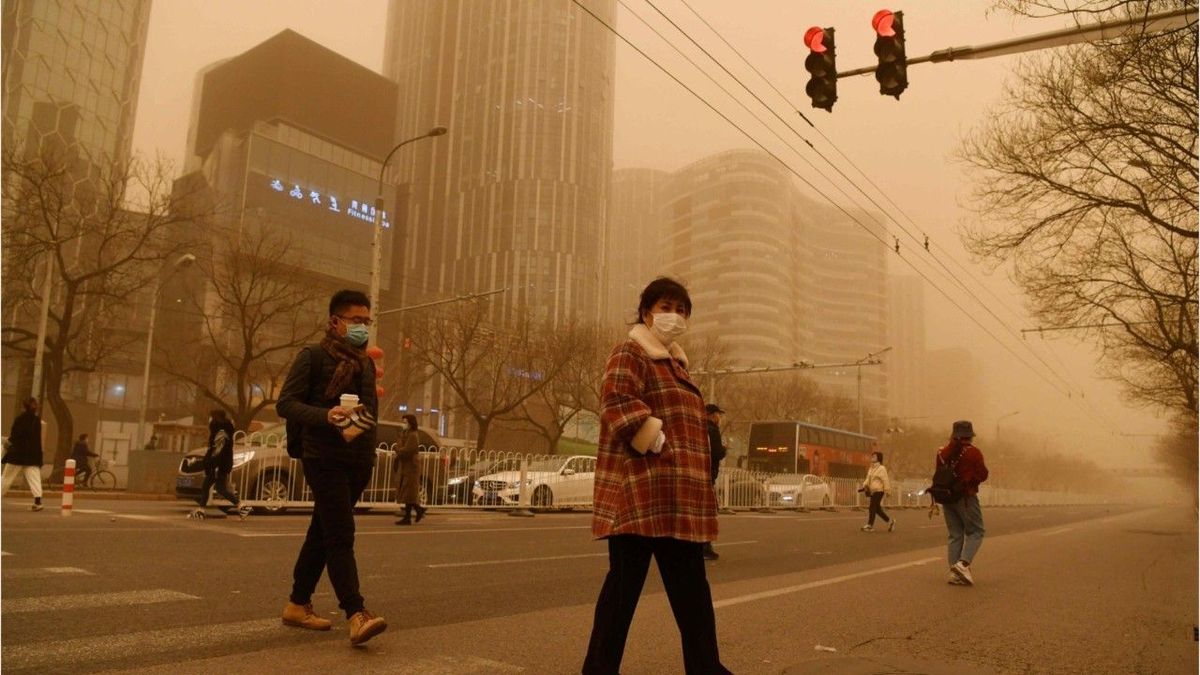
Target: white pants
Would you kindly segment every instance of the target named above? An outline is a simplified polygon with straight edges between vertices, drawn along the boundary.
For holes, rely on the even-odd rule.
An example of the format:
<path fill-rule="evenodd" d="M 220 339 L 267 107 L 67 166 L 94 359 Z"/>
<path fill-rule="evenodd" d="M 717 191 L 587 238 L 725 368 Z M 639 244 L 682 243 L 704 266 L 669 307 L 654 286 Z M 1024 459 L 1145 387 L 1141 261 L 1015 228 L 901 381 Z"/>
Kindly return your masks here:
<path fill-rule="evenodd" d="M 3 464 L 3 483 L 0 495 L 6 494 L 14 481 L 18 474 L 23 474 L 25 480 L 28 484 L 33 497 L 38 499 L 42 498 L 41 466 L 24 466 L 12 464 Z"/>

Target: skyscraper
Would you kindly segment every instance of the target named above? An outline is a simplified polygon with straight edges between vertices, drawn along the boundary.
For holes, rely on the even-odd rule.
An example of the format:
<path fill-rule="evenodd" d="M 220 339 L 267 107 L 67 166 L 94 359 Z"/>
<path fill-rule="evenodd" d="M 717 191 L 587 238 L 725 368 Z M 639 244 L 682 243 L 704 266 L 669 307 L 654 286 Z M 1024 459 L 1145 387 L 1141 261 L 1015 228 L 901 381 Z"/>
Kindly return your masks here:
<path fill-rule="evenodd" d="M 605 327 L 618 327 L 633 320 L 640 292 L 651 279 L 664 273 L 662 243 L 664 230 L 658 193 L 671 174 L 666 171 L 632 168 L 615 171 L 613 175 L 611 208 L 606 236 L 605 259 L 603 266 L 602 295 L 605 299 L 603 319 Z"/>
<path fill-rule="evenodd" d="M 889 376 L 891 415 L 898 417 L 903 426 L 906 419 L 923 418 L 927 415 L 924 402 L 926 333 L 925 328 L 925 313 L 923 281 L 918 277 L 910 275 L 890 275 L 889 280 L 889 296 L 888 343 L 894 350 L 888 355 L 886 367 Z"/>
<path fill-rule="evenodd" d="M 396 139 L 415 137 L 438 125 L 448 127 L 449 135 L 437 144 L 413 144 L 393 158 L 399 182 L 410 185 L 402 264 L 406 304 L 503 287 L 511 289 L 494 301 L 507 314 L 524 305 L 555 322 L 601 317 L 600 266 L 611 176 L 615 52 L 614 35 L 568 0 L 528 0 L 520 3 L 406 0 L 391 0 L 383 71 L 399 85 Z M 615 0 L 591 0 L 588 7 L 608 21 L 615 15 Z"/>
<path fill-rule="evenodd" d="M 25 144 L 25 153 L 44 149 L 71 150 L 93 163 L 124 160 L 129 156 L 151 5 L 151 0 L 5 0 L 3 4 L 3 145 Z"/>

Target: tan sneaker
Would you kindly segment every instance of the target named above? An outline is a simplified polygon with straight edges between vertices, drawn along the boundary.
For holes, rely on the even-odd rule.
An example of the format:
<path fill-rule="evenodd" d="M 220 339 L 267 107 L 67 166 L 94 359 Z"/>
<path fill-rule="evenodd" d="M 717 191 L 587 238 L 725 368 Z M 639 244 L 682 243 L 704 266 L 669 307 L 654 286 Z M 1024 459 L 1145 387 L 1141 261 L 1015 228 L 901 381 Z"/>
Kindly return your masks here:
<path fill-rule="evenodd" d="M 332 621 L 315 615 L 311 603 L 300 605 L 288 602 L 282 614 L 282 621 L 285 625 L 314 630 L 326 631 L 331 629 Z"/>
<path fill-rule="evenodd" d="M 356 646 L 364 643 L 387 628 L 387 624 L 385 620 L 364 609 L 351 616 L 349 620 L 349 637 L 351 644 Z"/>

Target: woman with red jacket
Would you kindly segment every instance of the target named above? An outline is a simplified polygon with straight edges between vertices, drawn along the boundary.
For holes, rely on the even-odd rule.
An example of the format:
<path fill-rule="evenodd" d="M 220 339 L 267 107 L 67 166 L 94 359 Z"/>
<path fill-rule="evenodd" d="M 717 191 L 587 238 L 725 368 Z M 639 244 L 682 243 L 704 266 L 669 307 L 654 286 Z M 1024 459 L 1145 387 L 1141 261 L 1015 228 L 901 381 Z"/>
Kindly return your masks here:
<path fill-rule="evenodd" d="M 963 420 L 954 422 L 950 442 L 938 451 L 936 462 L 938 466 L 948 465 L 953 467 L 956 476 L 963 487 L 963 497 L 959 500 L 942 506 L 948 533 L 948 560 L 950 567 L 948 582 L 957 585 L 974 585 L 970 565 L 982 542 L 985 532 L 978 492 L 979 485 L 987 479 L 988 473 L 982 452 L 971 443 L 974 434 L 971 422 Z"/>
<path fill-rule="evenodd" d="M 717 537 L 716 501 L 710 474 L 711 463 L 703 397 L 687 372 L 687 356 L 676 341 L 684 332 L 693 307 L 686 289 L 674 280 L 659 277 L 641 293 L 637 321 L 626 340 L 616 346 L 606 364 L 602 388 L 600 439 L 594 483 L 593 536 L 607 540 L 610 567 L 596 604 L 593 627 L 582 672 L 586 674 L 618 674 L 630 625 L 645 581 L 651 557 L 655 558 L 680 633 L 683 647 L 684 669 L 687 674 L 719 675 L 730 672 L 720 663 L 711 593 L 704 565 L 703 546 Z"/>

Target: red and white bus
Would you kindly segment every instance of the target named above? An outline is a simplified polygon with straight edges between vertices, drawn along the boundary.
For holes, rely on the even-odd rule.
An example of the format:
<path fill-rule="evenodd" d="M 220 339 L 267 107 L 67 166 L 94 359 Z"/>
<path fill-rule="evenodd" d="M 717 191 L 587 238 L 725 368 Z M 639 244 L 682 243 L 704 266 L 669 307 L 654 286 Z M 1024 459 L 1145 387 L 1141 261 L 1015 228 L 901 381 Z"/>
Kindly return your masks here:
<path fill-rule="evenodd" d="M 861 479 L 870 463 L 871 453 L 880 449 L 876 437 L 795 421 L 754 422 L 750 425 L 747 464 L 750 470 L 777 473 L 812 474 L 825 477 Z"/>

